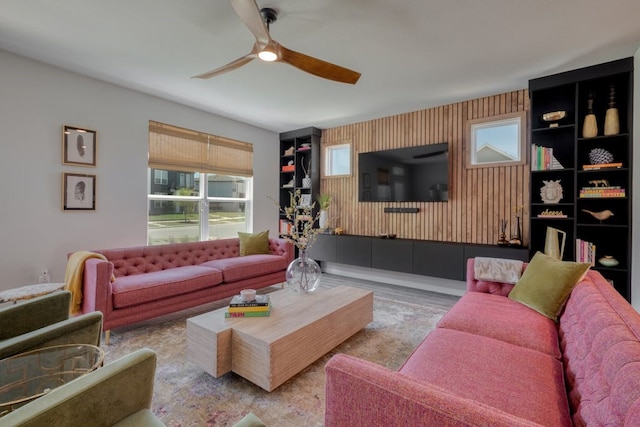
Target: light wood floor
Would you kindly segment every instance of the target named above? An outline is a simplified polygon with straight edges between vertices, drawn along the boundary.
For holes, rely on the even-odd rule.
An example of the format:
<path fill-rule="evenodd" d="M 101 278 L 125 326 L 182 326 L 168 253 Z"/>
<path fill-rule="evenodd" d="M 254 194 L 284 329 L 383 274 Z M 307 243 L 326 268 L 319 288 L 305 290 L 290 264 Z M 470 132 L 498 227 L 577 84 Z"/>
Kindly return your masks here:
<path fill-rule="evenodd" d="M 422 305 L 426 305 L 448 310 L 459 300 L 458 296 L 444 294 L 401 286 L 387 284 L 366 280 L 341 276 L 333 274 L 322 273 L 321 286 L 336 286 L 343 285 L 350 286 L 372 290 L 374 295 L 390 299 Z"/>

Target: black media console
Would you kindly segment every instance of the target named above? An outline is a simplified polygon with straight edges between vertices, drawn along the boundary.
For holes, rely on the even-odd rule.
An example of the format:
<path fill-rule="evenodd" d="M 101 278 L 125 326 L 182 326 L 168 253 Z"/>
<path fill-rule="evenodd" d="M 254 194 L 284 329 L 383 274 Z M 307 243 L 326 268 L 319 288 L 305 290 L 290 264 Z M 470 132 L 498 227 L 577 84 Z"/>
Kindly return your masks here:
<path fill-rule="evenodd" d="M 466 280 L 466 259 L 478 256 L 516 259 L 524 261 L 529 261 L 529 248 L 502 247 L 495 245 L 489 245 L 404 239 L 386 239 L 368 236 L 320 234 L 315 242 L 309 250 L 309 256 L 314 260 L 422 275 L 462 281 Z"/>

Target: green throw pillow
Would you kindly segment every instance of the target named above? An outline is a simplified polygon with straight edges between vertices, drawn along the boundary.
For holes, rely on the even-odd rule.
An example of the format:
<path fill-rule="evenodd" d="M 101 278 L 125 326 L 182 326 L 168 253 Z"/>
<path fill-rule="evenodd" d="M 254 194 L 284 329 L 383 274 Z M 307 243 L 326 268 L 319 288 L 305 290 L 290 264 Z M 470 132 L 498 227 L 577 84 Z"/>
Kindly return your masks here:
<path fill-rule="evenodd" d="M 248 233 L 238 232 L 239 240 L 240 240 L 239 247 L 240 256 L 255 254 L 270 254 L 269 243 L 269 230 L 264 231 L 259 233 Z"/>
<path fill-rule="evenodd" d="M 590 267 L 590 263 L 581 263 L 561 261 L 537 251 L 508 297 L 529 307 L 547 317 L 557 322 L 557 317 L 575 285 L 582 279 Z"/>

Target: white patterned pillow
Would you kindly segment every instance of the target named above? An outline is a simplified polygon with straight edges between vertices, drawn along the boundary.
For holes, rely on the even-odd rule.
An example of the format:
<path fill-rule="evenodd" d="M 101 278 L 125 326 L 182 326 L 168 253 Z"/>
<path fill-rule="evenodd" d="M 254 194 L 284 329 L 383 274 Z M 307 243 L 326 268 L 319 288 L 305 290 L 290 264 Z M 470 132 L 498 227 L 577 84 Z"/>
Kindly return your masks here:
<path fill-rule="evenodd" d="M 480 257 L 476 257 L 474 261 L 474 275 L 476 280 L 480 280 L 514 284 L 520 279 L 522 273 L 523 261 L 498 258 Z"/>

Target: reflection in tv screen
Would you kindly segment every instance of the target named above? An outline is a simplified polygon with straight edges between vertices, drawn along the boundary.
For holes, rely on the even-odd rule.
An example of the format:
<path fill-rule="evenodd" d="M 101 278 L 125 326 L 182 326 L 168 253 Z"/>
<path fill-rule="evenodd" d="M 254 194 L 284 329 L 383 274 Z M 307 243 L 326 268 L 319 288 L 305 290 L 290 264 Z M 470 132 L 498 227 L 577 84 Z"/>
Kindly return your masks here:
<path fill-rule="evenodd" d="M 372 152 L 360 153 L 358 157 L 358 171 L 359 202 L 443 202 L 448 200 L 449 162 L 448 143 L 434 144 Z"/>

